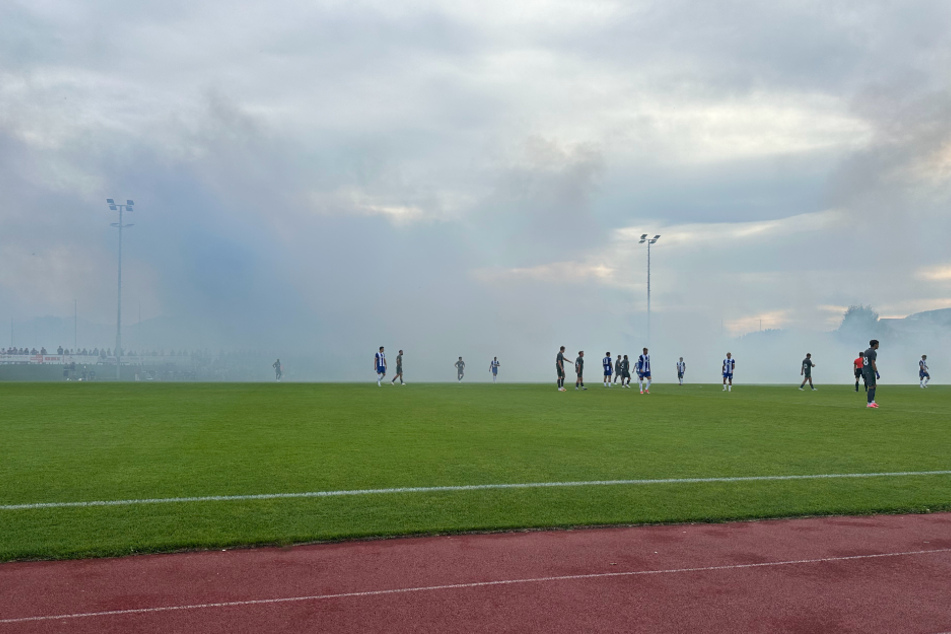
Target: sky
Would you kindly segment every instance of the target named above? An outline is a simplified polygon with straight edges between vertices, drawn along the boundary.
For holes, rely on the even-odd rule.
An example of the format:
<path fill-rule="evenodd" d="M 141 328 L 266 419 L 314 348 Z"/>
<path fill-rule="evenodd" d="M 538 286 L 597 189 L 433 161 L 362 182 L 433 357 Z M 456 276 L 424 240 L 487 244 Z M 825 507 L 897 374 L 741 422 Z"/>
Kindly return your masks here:
<path fill-rule="evenodd" d="M 71 317 L 75 303 L 85 324 L 115 324 L 117 236 L 105 198 L 136 201 L 123 244 L 123 306 L 127 345 L 136 346 L 136 323 L 161 324 L 138 344 L 260 350 L 287 358 L 308 357 L 313 378 L 365 379 L 377 346 L 406 350 L 406 367 L 422 380 L 451 379 L 460 354 L 484 380 L 493 355 L 511 380 L 547 380 L 558 345 L 598 360 L 606 349 L 634 354 L 647 344 L 671 366 L 679 355 L 718 367 L 726 344 L 760 328 L 797 332 L 795 371 L 802 348 L 836 327 L 848 305 L 867 304 L 888 318 L 951 305 L 951 4 L 942 0 L 914 2 L 598 2 L 180 2 L 8 0 L 0 4 L 0 318 L 18 323 L 45 316 Z M 647 333 L 647 251 L 637 240 L 642 233 L 662 236 L 651 250 L 651 333 Z M 90 327 L 80 345 L 113 346 Z"/>

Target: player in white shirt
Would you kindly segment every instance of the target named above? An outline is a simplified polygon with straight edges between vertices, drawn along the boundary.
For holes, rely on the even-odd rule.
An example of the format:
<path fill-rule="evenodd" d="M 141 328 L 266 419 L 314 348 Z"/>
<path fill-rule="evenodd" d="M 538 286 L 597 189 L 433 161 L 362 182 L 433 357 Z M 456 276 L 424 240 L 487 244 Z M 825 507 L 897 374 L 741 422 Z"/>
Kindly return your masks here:
<path fill-rule="evenodd" d="M 492 377 L 493 383 L 497 382 L 498 371 L 500 364 L 496 356 L 490 363 L 490 370 Z"/>
<path fill-rule="evenodd" d="M 683 357 L 680 357 L 676 365 L 677 367 L 677 373 L 679 385 L 683 385 L 684 376 L 686 367 Z"/>
<path fill-rule="evenodd" d="M 921 359 L 919 362 L 919 370 L 920 388 L 927 388 L 930 380 L 930 376 L 929 369 L 927 363 L 927 355 L 922 355 Z"/>
<path fill-rule="evenodd" d="M 652 380 L 650 362 L 650 356 L 648 352 L 648 348 L 645 347 L 639 356 L 636 365 L 639 383 L 640 394 L 650 394 L 649 389 Z"/>
<path fill-rule="evenodd" d="M 733 373 L 735 368 L 735 359 L 733 359 L 731 353 L 727 352 L 722 364 L 723 386 L 723 391 L 727 391 L 731 392 L 732 390 Z"/>
<path fill-rule="evenodd" d="M 606 352 L 606 356 L 602 360 L 604 379 L 604 387 L 610 387 L 613 385 L 612 380 L 612 372 L 614 367 L 610 352 Z"/>
<path fill-rule="evenodd" d="M 378 386 L 382 386 L 382 381 L 385 377 L 387 365 L 383 346 L 380 346 L 379 350 L 375 355 L 375 361 L 374 365 L 378 378 Z"/>

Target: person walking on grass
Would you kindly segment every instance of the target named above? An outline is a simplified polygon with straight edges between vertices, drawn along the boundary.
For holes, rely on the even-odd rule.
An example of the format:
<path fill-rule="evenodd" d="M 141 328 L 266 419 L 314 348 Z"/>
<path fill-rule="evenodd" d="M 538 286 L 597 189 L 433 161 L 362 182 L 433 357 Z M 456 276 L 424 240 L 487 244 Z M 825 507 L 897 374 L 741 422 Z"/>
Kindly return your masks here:
<path fill-rule="evenodd" d="M 496 356 L 490 363 L 490 370 L 492 378 L 494 384 L 497 380 L 498 372 L 500 364 Z"/>
<path fill-rule="evenodd" d="M 391 385 L 395 385 L 396 380 L 399 379 L 401 386 L 405 384 L 403 380 L 403 372 L 402 363 L 403 351 L 399 350 L 396 360 L 396 371 L 395 375 L 391 381 Z"/>
<path fill-rule="evenodd" d="M 564 367 L 565 361 L 565 346 L 561 346 L 556 357 L 556 370 L 558 391 L 565 393 L 566 389 L 564 386 L 566 375 Z"/>
<path fill-rule="evenodd" d="M 864 379 L 864 352 L 859 351 L 857 358 L 853 362 L 855 385 L 855 392 L 859 392 L 859 381 L 862 380 L 866 391 L 868 390 L 868 386 Z"/>
<path fill-rule="evenodd" d="M 614 369 L 615 373 L 614 378 L 614 382 L 617 382 L 620 377 L 621 379 L 621 373 L 622 357 L 619 353 L 615 362 Z M 622 382 L 622 388 L 623 386 L 623 380 Z"/>
<path fill-rule="evenodd" d="M 683 384 L 686 366 L 683 357 L 680 357 L 677 363 L 677 375 L 680 386 L 684 385 Z"/>
<path fill-rule="evenodd" d="M 928 387 L 928 383 L 930 380 L 930 375 L 927 363 L 927 355 L 922 355 L 921 359 L 919 362 L 919 371 L 920 387 L 924 389 Z"/>
<path fill-rule="evenodd" d="M 811 373 L 813 367 L 815 367 L 815 363 L 811 359 L 811 353 L 807 353 L 801 364 L 801 376 L 804 376 L 802 383 L 798 390 L 802 391 L 807 381 L 809 384 L 812 391 L 816 390 L 813 384 Z"/>
<path fill-rule="evenodd" d="M 630 388 L 630 382 L 631 378 L 630 369 L 630 362 L 627 355 L 623 355 L 620 366 L 620 371 L 622 388 Z"/>
<path fill-rule="evenodd" d="M 378 378 L 378 386 L 382 386 L 382 381 L 385 377 L 387 365 L 383 346 L 380 346 L 379 351 L 375 354 L 374 365 Z"/>
<path fill-rule="evenodd" d="M 583 373 L 584 369 L 584 351 L 579 351 L 578 356 L 575 362 L 576 377 L 576 382 L 575 389 L 587 390 L 587 389 L 584 385 Z"/>
<path fill-rule="evenodd" d="M 877 385 L 877 381 L 880 377 L 877 367 L 877 351 L 879 347 L 879 341 L 874 339 L 869 342 L 869 347 L 864 353 L 864 377 L 867 388 L 867 408 L 880 408 L 875 399 Z"/>
<path fill-rule="evenodd" d="M 726 358 L 722 361 L 723 391 L 731 392 L 732 390 L 733 375 L 736 363 L 730 352 L 726 352 Z"/>
<path fill-rule="evenodd" d="M 279 357 L 272 366 L 274 368 L 276 381 L 281 381 L 283 374 L 283 368 Z"/>
<path fill-rule="evenodd" d="M 652 377 L 651 378 L 650 356 L 648 352 L 648 348 L 645 347 L 639 356 L 636 365 L 639 383 L 640 394 L 650 394 L 649 389 Z"/>
<path fill-rule="evenodd" d="M 465 363 L 461 356 L 460 356 L 455 364 L 454 364 L 457 370 L 457 380 L 461 382 L 464 377 L 464 373 Z"/>

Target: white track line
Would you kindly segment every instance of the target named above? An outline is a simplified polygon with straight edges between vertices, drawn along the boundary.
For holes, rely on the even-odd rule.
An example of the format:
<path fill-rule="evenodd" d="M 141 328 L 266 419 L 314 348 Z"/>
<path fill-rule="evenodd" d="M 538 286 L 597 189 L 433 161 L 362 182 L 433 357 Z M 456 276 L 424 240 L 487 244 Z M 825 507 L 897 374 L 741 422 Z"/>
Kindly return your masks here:
<path fill-rule="evenodd" d="M 768 481 L 893 477 L 951 475 L 951 470 L 933 471 L 866 473 L 730 477 L 659 479 L 547 482 L 525 483 L 393 488 L 312 492 L 160 498 L 71 502 L 55 502 L 0 505 L 0 511 L 85 507 L 142 505 L 148 504 L 208 502 L 332 497 L 406 493 L 425 493 L 486 490 L 568 487 L 632 485 L 648 485 Z"/>
<path fill-rule="evenodd" d="M 521 584 L 636 576 L 758 568 L 892 557 L 921 555 L 951 552 L 951 548 L 940 549 L 796 560 L 688 568 L 570 575 L 476 582 L 343 593 L 277 598 L 221 602 L 80 613 L 0 619 L 0 624 L 11 624 L 27 622 L 110 616 L 244 606 L 378 596 L 432 591 L 464 589 Z"/>

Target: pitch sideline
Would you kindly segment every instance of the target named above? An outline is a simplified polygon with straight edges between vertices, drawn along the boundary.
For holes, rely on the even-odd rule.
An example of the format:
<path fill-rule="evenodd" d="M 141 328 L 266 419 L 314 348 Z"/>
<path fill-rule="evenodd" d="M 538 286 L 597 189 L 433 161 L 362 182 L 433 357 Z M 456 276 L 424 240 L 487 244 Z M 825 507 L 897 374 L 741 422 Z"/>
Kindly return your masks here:
<path fill-rule="evenodd" d="M 127 506 L 172 503 L 220 502 L 331 497 L 415 493 L 432 493 L 491 490 L 599 486 L 634 486 L 774 481 L 868 478 L 929 476 L 951 475 L 951 470 L 917 471 L 866 473 L 721 477 L 656 479 L 584 481 L 494 484 L 349 490 L 311 492 L 208 496 L 67 502 L 49 502 L 0 505 L 0 511 L 93 507 L 106 506 Z"/>

